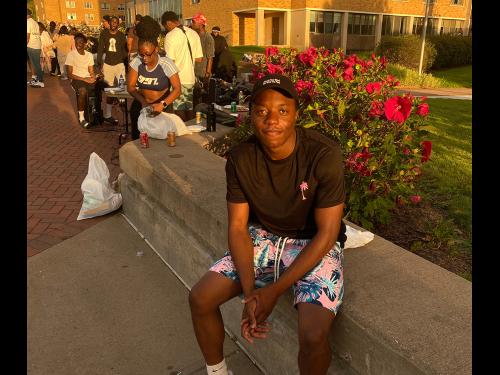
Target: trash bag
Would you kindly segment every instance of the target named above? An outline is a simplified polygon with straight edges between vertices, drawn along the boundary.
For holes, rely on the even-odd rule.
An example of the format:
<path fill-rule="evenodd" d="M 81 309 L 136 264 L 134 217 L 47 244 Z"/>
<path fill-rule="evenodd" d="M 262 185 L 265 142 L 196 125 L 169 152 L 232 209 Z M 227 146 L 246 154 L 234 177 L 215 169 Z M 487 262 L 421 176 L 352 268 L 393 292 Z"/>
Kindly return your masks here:
<path fill-rule="evenodd" d="M 101 216 L 116 210 L 121 207 L 122 202 L 122 198 L 121 194 L 112 189 L 109 179 L 110 175 L 109 170 L 105 162 L 94 152 L 90 155 L 88 172 L 81 185 L 81 189 L 83 194 L 83 203 L 80 211 L 77 220 L 81 220 Z"/>
<path fill-rule="evenodd" d="M 180 136 L 191 133 L 187 128 L 183 120 L 177 115 L 170 113 L 161 112 L 157 115 L 153 117 L 149 117 L 150 113 L 151 113 L 148 107 L 144 107 L 140 112 L 138 120 L 138 130 L 141 132 L 146 132 L 150 138 L 161 139 L 166 139 L 169 131 L 175 132 L 177 136 Z"/>

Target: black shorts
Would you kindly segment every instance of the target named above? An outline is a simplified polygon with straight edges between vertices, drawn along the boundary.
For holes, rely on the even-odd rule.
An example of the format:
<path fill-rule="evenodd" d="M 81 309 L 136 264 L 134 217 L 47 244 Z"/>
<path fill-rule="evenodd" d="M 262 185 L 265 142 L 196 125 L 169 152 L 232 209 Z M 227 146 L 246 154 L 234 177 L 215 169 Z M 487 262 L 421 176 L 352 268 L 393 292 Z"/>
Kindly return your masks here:
<path fill-rule="evenodd" d="M 94 93 L 94 90 L 95 84 L 91 84 L 81 80 L 73 79 L 72 78 L 71 85 L 75 91 L 79 91 L 78 90 L 83 87 L 86 88 L 87 92 L 90 93 Z"/>

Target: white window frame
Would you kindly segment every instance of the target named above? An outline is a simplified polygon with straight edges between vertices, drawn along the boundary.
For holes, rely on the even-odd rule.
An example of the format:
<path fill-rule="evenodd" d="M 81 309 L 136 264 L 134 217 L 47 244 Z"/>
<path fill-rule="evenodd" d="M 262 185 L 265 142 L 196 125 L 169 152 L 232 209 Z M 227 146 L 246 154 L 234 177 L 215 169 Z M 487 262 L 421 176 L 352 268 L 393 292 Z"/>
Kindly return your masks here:
<path fill-rule="evenodd" d="M 77 20 L 77 16 L 76 13 L 72 12 L 70 13 L 71 12 L 67 12 L 67 19 L 70 20 Z M 70 17 L 70 15 L 74 15 L 74 18 Z"/>
<path fill-rule="evenodd" d="M 191 0 L 191 4 L 199 4 L 201 0 Z"/>
<path fill-rule="evenodd" d="M 94 15 L 93 13 L 86 13 L 85 16 L 85 20 L 88 21 L 93 21 L 95 20 Z"/>
<path fill-rule="evenodd" d="M 105 2 L 101 2 L 101 7 L 99 7 L 103 10 L 110 10 L 110 4 Z"/>
<path fill-rule="evenodd" d="M 463 6 L 464 4 L 464 0 L 451 0 L 451 4 L 449 5 L 456 6 Z"/>
<path fill-rule="evenodd" d="M 76 2 L 74 1 L 66 1 L 66 8 L 75 9 L 76 7 Z"/>
<path fill-rule="evenodd" d="M 125 5 L 123 2 L 122 4 L 118 4 L 117 6 L 117 10 L 120 11 L 125 11 Z"/>
<path fill-rule="evenodd" d="M 84 4 L 84 9 L 93 9 L 93 2 L 89 1 L 85 1 Z"/>

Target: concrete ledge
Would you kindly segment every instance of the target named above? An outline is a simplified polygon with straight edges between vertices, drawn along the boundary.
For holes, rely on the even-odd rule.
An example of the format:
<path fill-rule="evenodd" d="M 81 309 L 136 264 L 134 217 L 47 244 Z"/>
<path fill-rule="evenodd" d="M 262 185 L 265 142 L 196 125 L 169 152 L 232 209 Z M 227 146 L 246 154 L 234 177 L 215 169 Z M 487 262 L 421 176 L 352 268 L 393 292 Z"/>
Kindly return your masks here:
<path fill-rule="evenodd" d="M 334 351 L 349 365 L 340 364 L 346 373 L 375 374 L 469 374 L 471 370 L 471 283 L 375 235 L 374 240 L 362 248 L 345 250 L 345 294 L 343 306 L 335 321 L 331 336 Z M 217 134 L 203 133 L 179 137 L 175 148 L 167 147 L 164 141 L 150 140 L 150 148 L 142 150 L 137 142 L 129 142 L 120 149 L 120 165 L 126 175 L 121 181 L 124 212 L 149 241 L 191 287 L 215 260 L 220 257 L 227 247 L 227 223 L 225 197 L 225 160 L 200 147 L 211 136 L 218 136 L 231 129 L 220 126 Z M 269 338 L 255 345 L 243 344 L 268 374 L 297 374 L 296 356 L 298 351 L 296 332 L 296 312 L 291 306 L 292 297 L 290 292 L 281 298 L 271 317 L 273 331 Z M 238 338 L 241 305 L 236 298 L 222 308 L 227 328 Z M 339 374 L 337 363 L 330 368 L 330 373 Z"/>

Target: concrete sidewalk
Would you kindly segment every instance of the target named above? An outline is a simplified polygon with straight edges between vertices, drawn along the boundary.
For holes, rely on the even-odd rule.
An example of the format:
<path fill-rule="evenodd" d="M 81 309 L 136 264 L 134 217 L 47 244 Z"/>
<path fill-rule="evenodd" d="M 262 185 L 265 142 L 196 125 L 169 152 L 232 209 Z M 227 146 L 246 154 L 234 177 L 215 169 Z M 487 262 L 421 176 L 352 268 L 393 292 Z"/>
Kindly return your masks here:
<path fill-rule="evenodd" d="M 414 87 L 400 87 L 397 91 L 398 94 L 408 93 L 409 92 L 415 96 L 425 96 L 428 98 L 438 98 L 455 99 L 472 100 L 472 88 L 449 88 L 429 89 Z"/>
<path fill-rule="evenodd" d="M 103 374 L 135 375 L 140 374 L 151 375 L 206 374 L 205 365 L 192 328 L 188 303 L 188 290 L 173 274 L 156 254 L 133 229 L 121 215 L 117 214 L 95 225 L 83 232 L 28 259 L 28 374 L 33 375 Z M 226 361 L 235 374 L 262 374 L 251 361 L 226 334 L 225 347 Z"/>

